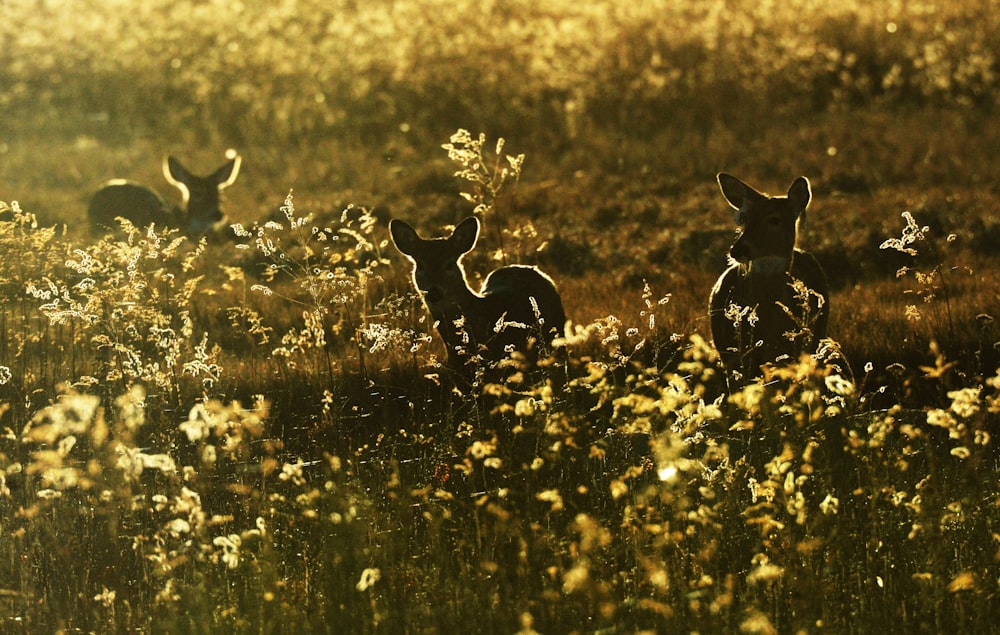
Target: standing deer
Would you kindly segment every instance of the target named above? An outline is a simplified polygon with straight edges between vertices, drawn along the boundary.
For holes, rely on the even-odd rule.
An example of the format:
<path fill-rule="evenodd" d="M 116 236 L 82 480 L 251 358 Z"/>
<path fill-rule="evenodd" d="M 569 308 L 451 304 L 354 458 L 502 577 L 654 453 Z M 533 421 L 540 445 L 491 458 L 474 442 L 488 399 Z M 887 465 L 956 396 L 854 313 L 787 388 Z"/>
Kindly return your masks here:
<path fill-rule="evenodd" d="M 115 179 L 107 182 L 92 197 L 87 210 L 92 229 L 105 230 L 118 227 L 115 217 L 124 217 L 139 229 L 154 223 L 158 226 L 180 227 L 188 236 L 199 237 L 212 231 L 223 224 L 225 217 L 220 208 L 220 191 L 235 182 L 241 163 L 241 158 L 234 150 L 228 150 L 226 163 L 205 178 L 193 174 L 173 157 L 165 157 L 163 163 L 163 173 L 167 181 L 181 191 L 182 201 L 180 206 L 170 205 L 155 191 L 145 186 L 121 179 Z"/>
<path fill-rule="evenodd" d="M 451 235 L 445 238 L 424 239 L 407 223 L 394 218 L 389 225 L 391 237 L 397 249 L 413 263 L 412 281 L 425 303 L 447 348 L 448 366 L 462 376 L 469 376 L 469 363 L 480 356 L 489 363 L 496 363 L 515 350 L 535 356 L 539 347 L 549 349 L 555 338 L 563 335 L 566 319 L 560 296 L 551 278 L 535 267 L 515 265 L 502 267 L 489 274 L 478 293 L 470 287 L 461 261 L 463 256 L 475 247 L 480 231 L 480 221 L 474 217 L 469 217 L 457 225 Z"/>
<path fill-rule="evenodd" d="M 723 194 L 735 211 L 735 221 L 741 231 L 729 251 L 731 265 L 720 277 L 712 290 L 710 300 L 710 320 L 714 343 L 722 358 L 731 388 L 736 388 L 750 378 L 759 375 L 761 364 L 790 358 L 795 361 L 803 352 L 814 353 L 820 339 L 826 337 L 829 312 L 827 280 L 822 268 L 812 255 L 795 247 L 799 224 L 811 199 L 810 184 L 804 176 L 793 181 L 786 196 L 771 197 L 761 193 L 731 175 L 720 173 L 717 178 Z"/>

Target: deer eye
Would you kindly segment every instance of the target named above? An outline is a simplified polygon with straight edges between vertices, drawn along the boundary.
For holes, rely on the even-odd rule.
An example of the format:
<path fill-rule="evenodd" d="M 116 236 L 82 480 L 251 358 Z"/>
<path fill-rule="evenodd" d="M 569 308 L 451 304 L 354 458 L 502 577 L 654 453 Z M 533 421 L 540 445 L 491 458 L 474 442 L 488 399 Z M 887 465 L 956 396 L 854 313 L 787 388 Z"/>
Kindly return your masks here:
<path fill-rule="evenodd" d="M 746 212 L 742 209 L 738 209 L 734 215 L 734 219 L 735 223 L 739 226 L 743 226 L 746 222 Z"/>

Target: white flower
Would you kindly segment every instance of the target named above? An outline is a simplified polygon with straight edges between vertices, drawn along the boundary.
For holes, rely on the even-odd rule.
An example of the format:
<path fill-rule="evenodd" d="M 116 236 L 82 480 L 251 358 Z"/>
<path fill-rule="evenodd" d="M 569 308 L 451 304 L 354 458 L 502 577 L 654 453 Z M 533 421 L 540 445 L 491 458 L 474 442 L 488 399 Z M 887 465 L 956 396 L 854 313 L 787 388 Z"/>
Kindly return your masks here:
<path fill-rule="evenodd" d="M 356 586 L 358 591 L 365 591 L 374 586 L 375 583 L 381 578 L 381 574 L 379 568 L 366 568 L 362 573 L 359 581 Z"/>
<path fill-rule="evenodd" d="M 234 534 L 227 536 L 218 536 L 213 541 L 214 545 L 222 547 L 222 561 L 231 569 L 235 569 L 239 563 L 239 551 L 242 541 L 241 536 Z"/>

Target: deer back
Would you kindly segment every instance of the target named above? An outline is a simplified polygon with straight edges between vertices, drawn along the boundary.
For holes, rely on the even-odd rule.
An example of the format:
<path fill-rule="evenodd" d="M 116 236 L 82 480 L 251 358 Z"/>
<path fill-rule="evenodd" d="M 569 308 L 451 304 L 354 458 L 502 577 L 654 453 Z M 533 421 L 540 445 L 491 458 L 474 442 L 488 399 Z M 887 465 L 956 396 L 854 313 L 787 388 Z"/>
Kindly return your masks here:
<path fill-rule="evenodd" d="M 118 224 L 115 219 L 120 216 L 126 218 L 137 227 L 145 227 L 152 223 L 162 225 L 164 221 L 179 214 L 179 209 L 168 204 L 157 192 L 140 184 L 120 179 L 107 181 L 92 197 L 88 207 L 88 218 L 92 229 L 107 230 L 116 228 Z"/>
<path fill-rule="evenodd" d="M 521 349 L 526 335 L 533 336 L 546 346 L 550 346 L 555 338 L 564 336 L 566 317 L 562 301 L 554 282 L 548 275 L 534 266 L 512 265 L 495 270 L 484 282 L 481 292 L 483 308 L 481 315 L 485 319 L 483 341 L 490 341 L 490 348 L 502 352 L 509 344 Z"/>
<path fill-rule="evenodd" d="M 233 151 L 229 151 L 227 162 L 210 175 L 203 177 L 195 176 L 176 159 L 168 156 L 163 160 L 163 173 L 166 180 L 181 192 L 181 206 L 169 205 L 154 189 L 132 182 L 118 179 L 107 182 L 91 198 L 88 208 L 88 217 L 92 229 L 104 231 L 118 228 L 117 217 L 124 217 L 139 229 L 155 223 L 158 227 L 168 226 L 182 229 L 189 236 L 198 237 L 208 233 L 221 225 L 225 219 L 220 207 L 220 191 L 235 181 L 241 162 L 240 156 Z"/>

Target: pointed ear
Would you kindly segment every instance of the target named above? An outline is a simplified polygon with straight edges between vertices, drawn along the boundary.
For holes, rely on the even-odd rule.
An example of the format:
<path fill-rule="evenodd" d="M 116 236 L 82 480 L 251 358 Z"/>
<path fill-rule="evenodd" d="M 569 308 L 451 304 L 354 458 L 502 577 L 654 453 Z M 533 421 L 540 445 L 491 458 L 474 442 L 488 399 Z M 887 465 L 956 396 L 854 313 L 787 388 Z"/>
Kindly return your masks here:
<path fill-rule="evenodd" d="M 811 190 L 809 182 L 803 175 L 795 180 L 788 190 L 788 198 L 798 211 L 804 211 L 811 200 Z"/>
<path fill-rule="evenodd" d="M 734 176 L 724 173 L 718 173 L 717 180 L 721 190 L 725 198 L 734 209 L 740 209 L 743 205 L 750 192 L 752 189 Z"/>
<path fill-rule="evenodd" d="M 220 190 L 232 185 L 238 175 L 242 159 L 240 155 L 231 149 L 227 151 L 226 155 L 229 160 L 209 177 L 209 180 L 217 184 Z"/>
<path fill-rule="evenodd" d="M 479 219 L 473 216 L 462 221 L 455 229 L 449 240 L 459 253 L 464 254 L 469 252 L 474 248 L 477 241 L 480 230 L 480 224 Z"/>
<path fill-rule="evenodd" d="M 163 162 L 163 173 L 166 181 L 181 191 L 185 206 L 190 196 L 190 190 L 187 183 L 192 182 L 194 178 L 192 174 L 185 169 L 175 158 L 169 156 L 165 156 Z"/>
<path fill-rule="evenodd" d="M 178 160 L 171 156 L 165 156 L 163 163 L 163 172 L 166 179 L 172 184 L 179 187 L 183 184 L 192 180 L 193 176 Z"/>
<path fill-rule="evenodd" d="M 414 253 L 420 243 L 421 239 L 417 233 L 410 225 L 403 221 L 398 219 L 392 219 L 389 224 L 390 236 L 398 251 L 405 255 L 410 256 Z"/>

